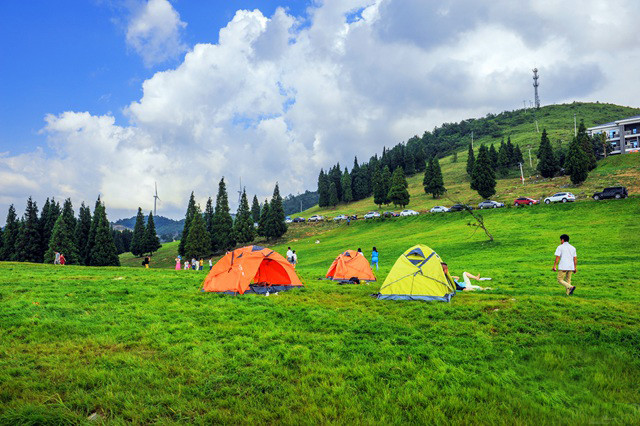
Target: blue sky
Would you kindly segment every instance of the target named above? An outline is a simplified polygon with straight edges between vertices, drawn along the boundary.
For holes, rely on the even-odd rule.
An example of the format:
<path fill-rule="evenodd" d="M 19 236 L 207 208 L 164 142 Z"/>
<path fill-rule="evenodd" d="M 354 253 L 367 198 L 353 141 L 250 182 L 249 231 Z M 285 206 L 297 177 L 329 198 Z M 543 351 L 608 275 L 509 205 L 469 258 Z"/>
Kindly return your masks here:
<path fill-rule="evenodd" d="M 46 147 L 44 135 L 38 133 L 44 126 L 45 114 L 70 110 L 77 111 L 89 111 L 94 114 L 112 113 L 119 124 L 126 119 L 122 114 L 122 107 L 141 96 L 141 83 L 157 71 L 177 65 L 182 58 L 173 59 L 147 68 L 140 57 L 125 42 L 126 22 L 131 12 L 125 1 L 71 0 L 52 1 L 46 0 L 5 0 L 0 3 L 0 16 L 4 17 L 0 30 L 1 55 L 0 61 L 0 125 L 0 152 L 22 153 L 31 151 L 38 146 Z M 183 40 L 190 46 L 203 42 L 217 43 L 219 30 L 231 20 L 238 9 L 259 9 L 266 15 L 271 16 L 277 7 L 284 7 L 297 16 L 304 16 L 308 1 L 283 0 L 279 1 L 219 0 L 209 1 L 179 0 L 172 4 L 187 25 L 183 32 Z"/>
<path fill-rule="evenodd" d="M 0 225 L 11 203 L 22 213 L 26 198 L 32 195 L 40 207 L 47 197 L 70 198 L 76 208 L 83 200 L 91 206 L 99 193 L 112 219 L 134 215 L 138 205 L 147 211 L 153 206 L 153 188 L 157 181 L 160 198 L 159 215 L 182 218 L 192 190 L 201 206 L 215 194 L 219 180 L 224 177 L 231 192 L 238 189 L 240 178 L 250 197 L 269 198 L 277 181 L 283 194 L 294 194 L 315 189 L 319 169 L 369 158 L 374 153 L 444 123 L 521 108 L 524 100 L 533 100 L 531 68 L 538 67 L 542 105 L 578 101 L 596 101 L 639 106 L 640 34 L 637 30 L 638 0 L 617 0 L 616 25 L 611 25 L 610 4 L 601 0 L 542 2 L 535 0 L 281 0 L 267 1 L 121 0 L 31 1 L 5 0 L 0 1 L 0 168 Z"/>

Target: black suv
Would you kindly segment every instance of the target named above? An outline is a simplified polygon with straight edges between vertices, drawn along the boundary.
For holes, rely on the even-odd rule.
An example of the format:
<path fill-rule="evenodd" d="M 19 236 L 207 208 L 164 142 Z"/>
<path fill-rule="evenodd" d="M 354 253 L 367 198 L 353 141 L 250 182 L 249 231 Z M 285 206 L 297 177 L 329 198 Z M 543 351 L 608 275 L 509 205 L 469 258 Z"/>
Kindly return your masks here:
<path fill-rule="evenodd" d="M 593 195 L 593 199 L 596 200 L 612 198 L 619 199 L 628 197 L 628 193 L 626 187 L 611 187 L 605 188 L 602 192 L 598 192 Z"/>
<path fill-rule="evenodd" d="M 473 210 L 473 207 L 469 205 L 456 204 L 451 207 L 450 207 L 449 211 L 452 212 L 458 211 L 462 211 L 466 209 L 471 210 Z"/>

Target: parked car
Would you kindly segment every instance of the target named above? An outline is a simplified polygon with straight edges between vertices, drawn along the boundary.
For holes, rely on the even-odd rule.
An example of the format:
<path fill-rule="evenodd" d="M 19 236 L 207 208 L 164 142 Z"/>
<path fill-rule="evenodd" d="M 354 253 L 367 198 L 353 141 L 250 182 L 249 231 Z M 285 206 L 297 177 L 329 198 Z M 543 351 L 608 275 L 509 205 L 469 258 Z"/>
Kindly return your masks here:
<path fill-rule="evenodd" d="M 449 210 L 449 208 L 442 206 L 435 206 L 429 210 L 431 211 L 429 212 L 433 213 L 448 212 Z"/>
<path fill-rule="evenodd" d="M 526 197 L 521 197 L 514 200 L 514 206 L 518 207 L 519 206 L 526 205 L 531 206 L 535 204 L 539 204 L 539 200 L 534 199 Z"/>
<path fill-rule="evenodd" d="M 379 213 L 375 211 L 371 211 L 364 215 L 364 219 L 367 219 L 378 218 L 381 216 L 380 213 Z"/>
<path fill-rule="evenodd" d="M 290 216 L 286 216 L 285 219 L 285 223 L 292 223 L 292 220 Z"/>
<path fill-rule="evenodd" d="M 297 217 L 292 220 L 293 223 L 305 222 L 305 218 L 303 217 Z"/>
<path fill-rule="evenodd" d="M 407 209 L 400 212 L 400 216 L 409 216 L 418 215 L 420 214 L 416 211 L 409 209 Z"/>
<path fill-rule="evenodd" d="M 400 214 L 392 211 L 387 211 L 383 213 L 382 216 L 387 217 L 398 217 L 399 215 Z"/>
<path fill-rule="evenodd" d="M 559 192 L 549 197 L 545 198 L 544 203 L 549 204 L 553 202 L 563 202 L 563 203 L 576 201 L 575 200 L 575 195 L 569 192 Z"/>
<path fill-rule="evenodd" d="M 473 210 L 473 207 L 469 205 L 456 204 L 449 208 L 450 213 L 451 212 L 462 211 L 466 209 Z"/>
<path fill-rule="evenodd" d="M 491 200 L 486 200 L 479 203 L 478 206 L 479 209 L 494 208 L 498 208 L 505 207 L 504 203 L 499 202 Z"/>
<path fill-rule="evenodd" d="M 342 214 L 333 218 L 333 221 L 337 221 L 346 220 L 349 218 L 346 215 Z"/>
<path fill-rule="evenodd" d="M 597 201 L 602 199 L 606 199 L 615 198 L 615 199 L 626 198 L 628 197 L 628 193 L 626 187 L 609 187 L 602 190 L 604 191 L 594 193 L 593 199 Z"/>
<path fill-rule="evenodd" d="M 354 214 L 348 217 L 352 220 L 357 220 L 358 218 L 357 214 Z"/>
<path fill-rule="evenodd" d="M 312 215 L 308 220 L 308 222 L 315 222 L 324 221 L 324 216 L 318 215 Z"/>

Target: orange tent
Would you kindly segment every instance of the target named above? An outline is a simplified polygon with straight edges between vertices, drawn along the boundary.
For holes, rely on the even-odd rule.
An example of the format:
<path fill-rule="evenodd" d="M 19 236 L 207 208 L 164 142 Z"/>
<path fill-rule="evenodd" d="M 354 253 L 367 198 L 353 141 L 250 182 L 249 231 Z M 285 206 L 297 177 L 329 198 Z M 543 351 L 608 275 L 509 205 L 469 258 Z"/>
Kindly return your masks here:
<path fill-rule="evenodd" d="M 347 250 L 339 255 L 333 262 L 326 275 L 326 278 L 336 281 L 349 281 L 353 278 L 357 278 L 361 281 L 374 281 L 376 280 L 368 261 L 363 254 L 353 250 Z"/>
<path fill-rule="evenodd" d="M 228 253 L 216 263 L 208 274 L 203 283 L 202 291 L 213 292 L 223 292 L 233 294 L 239 293 L 243 294 L 247 292 L 254 293 L 265 293 L 269 291 L 281 291 L 303 286 L 297 276 L 293 267 L 283 256 L 272 250 L 255 245 L 240 248 Z"/>

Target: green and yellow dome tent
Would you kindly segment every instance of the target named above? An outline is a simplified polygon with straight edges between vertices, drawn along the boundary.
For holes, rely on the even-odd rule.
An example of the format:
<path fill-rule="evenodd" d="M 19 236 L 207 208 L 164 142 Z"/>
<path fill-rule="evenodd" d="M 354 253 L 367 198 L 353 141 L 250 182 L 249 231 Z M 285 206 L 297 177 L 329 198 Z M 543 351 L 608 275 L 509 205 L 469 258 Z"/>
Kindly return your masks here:
<path fill-rule="evenodd" d="M 405 251 L 397 260 L 385 280 L 377 296 L 378 299 L 407 300 L 444 301 L 448 302 L 455 293 L 455 282 L 449 274 L 445 274 L 441 265 L 442 260 L 438 254 L 426 245 L 419 244 Z"/>

